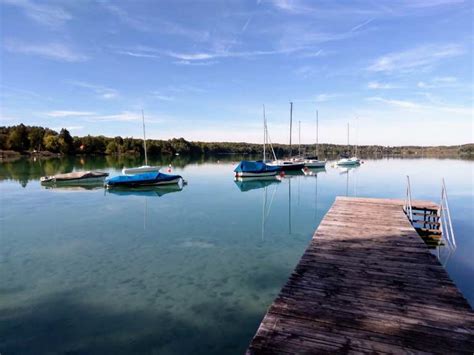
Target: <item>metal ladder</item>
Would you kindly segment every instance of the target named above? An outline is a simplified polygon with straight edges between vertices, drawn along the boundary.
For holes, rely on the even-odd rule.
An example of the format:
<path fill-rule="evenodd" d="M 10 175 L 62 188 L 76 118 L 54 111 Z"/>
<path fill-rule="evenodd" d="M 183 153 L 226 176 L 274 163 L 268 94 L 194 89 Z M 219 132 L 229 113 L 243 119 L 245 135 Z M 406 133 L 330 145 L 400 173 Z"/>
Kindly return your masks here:
<path fill-rule="evenodd" d="M 437 210 L 428 208 L 422 208 L 412 205 L 411 185 L 409 176 L 407 176 L 407 186 L 404 207 L 404 211 L 412 225 L 413 225 L 420 235 L 440 235 L 442 241 L 452 250 L 456 249 L 456 244 L 454 231 L 451 218 L 446 187 L 444 177 L 442 180 L 441 198 Z"/>

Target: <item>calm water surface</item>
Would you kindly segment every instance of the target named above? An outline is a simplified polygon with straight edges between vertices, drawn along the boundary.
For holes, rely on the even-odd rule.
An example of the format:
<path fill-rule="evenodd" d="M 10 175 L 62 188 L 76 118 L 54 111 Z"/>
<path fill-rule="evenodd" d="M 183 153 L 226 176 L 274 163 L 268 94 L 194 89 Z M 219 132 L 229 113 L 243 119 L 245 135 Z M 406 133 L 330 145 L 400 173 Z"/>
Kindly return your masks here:
<path fill-rule="evenodd" d="M 453 279 L 470 303 L 474 304 L 474 199 L 473 186 L 474 162 L 458 160 L 414 159 L 391 159 L 367 160 L 361 167 L 347 170 L 330 167 L 314 176 L 289 176 L 279 181 L 235 183 L 232 171 L 236 161 L 224 160 L 176 161 L 172 172 L 182 174 L 190 183 L 180 191 L 167 190 L 110 192 L 103 189 L 60 188 L 46 189 L 39 184 L 40 175 L 76 170 L 101 168 L 116 176 L 125 162 L 91 158 L 73 160 L 23 161 L 0 164 L 0 213 L 1 233 L 0 262 L 0 353 L 72 353 L 154 353 L 158 354 L 210 353 L 227 354 L 244 352 L 268 307 L 299 260 L 320 221 L 338 195 L 403 198 L 407 174 L 411 176 L 413 198 L 439 201 L 441 178 L 445 176 L 458 247 L 451 256 L 441 250 L 442 261 Z"/>

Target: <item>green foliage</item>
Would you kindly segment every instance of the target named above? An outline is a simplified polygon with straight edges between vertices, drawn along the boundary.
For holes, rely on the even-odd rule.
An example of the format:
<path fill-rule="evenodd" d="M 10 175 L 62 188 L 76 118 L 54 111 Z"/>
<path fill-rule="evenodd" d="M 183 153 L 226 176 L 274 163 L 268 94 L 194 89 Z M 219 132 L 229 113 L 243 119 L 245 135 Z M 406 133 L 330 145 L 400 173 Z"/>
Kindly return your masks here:
<path fill-rule="evenodd" d="M 50 152 L 57 153 L 60 151 L 61 146 L 59 137 L 57 135 L 49 134 L 45 136 L 44 135 L 43 144 L 45 149 Z"/>
<path fill-rule="evenodd" d="M 31 128 L 28 134 L 28 138 L 30 143 L 31 148 L 36 150 L 41 151 L 43 144 L 43 140 L 45 133 L 45 129 L 41 127 L 31 127 Z"/>
<path fill-rule="evenodd" d="M 53 153 L 88 155 L 104 155 L 138 157 L 144 155 L 143 140 L 128 137 L 124 138 L 118 136 L 113 138 L 98 136 L 71 137 L 70 133 L 65 128 L 58 133 L 47 128 L 21 125 L 6 127 L 0 127 L 0 149 L 21 152 L 32 150 L 40 151 L 45 150 Z M 217 154 L 224 155 L 229 155 L 233 154 L 254 156 L 258 158 L 262 156 L 262 145 L 242 142 L 190 142 L 182 138 L 174 138 L 170 140 L 147 140 L 147 152 L 149 157 L 158 156 L 174 156 L 177 152 L 181 156 L 213 155 Z M 358 155 L 362 157 L 373 156 L 441 156 L 457 156 L 470 157 L 474 156 L 474 144 L 466 144 L 461 146 L 439 147 L 416 147 L 358 146 Z M 319 155 L 323 157 L 334 158 L 343 153 L 354 154 L 354 148 L 345 145 L 319 144 Z M 277 158 L 284 158 L 298 153 L 298 148 L 294 146 L 290 149 L 289 145 L 275 144 L 273 146 Z M 301 154 L 310 155 L 315 155 L 315 145 L 301 145 Z M 267 159 L 272 159 L 272 152 L 267 149 Z"/>
<path fill-rule="evenodd" d="M 60 132 L 58 139 L 59 139 L 59 149 L 61 153 L 65 154 L 69 154 L 74 153 L 74 142 L 68 130 L 63 128 Z"/>
<path fill-rule="evenodd" d="M 14 127 L 9 133 L 7 141 L 7 145 L 9 149 L 17 151 L 26 151 L 29 147 L 30 143 L 28 137 L 28 132 L 26 128 L 23 124 Z"/>

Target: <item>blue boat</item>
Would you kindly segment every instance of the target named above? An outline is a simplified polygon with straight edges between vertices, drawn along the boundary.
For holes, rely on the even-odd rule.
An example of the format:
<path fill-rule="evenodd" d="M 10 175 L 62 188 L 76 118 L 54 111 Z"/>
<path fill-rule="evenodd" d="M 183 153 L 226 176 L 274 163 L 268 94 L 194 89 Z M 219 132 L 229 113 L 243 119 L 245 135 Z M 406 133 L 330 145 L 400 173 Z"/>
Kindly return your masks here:
<path fill-rule="evenodd" d="M 159 172 L 153 172 L 151 173 L 147 173 L 132 175 L 122 175 L 111 178 L 106 180 L 106 187 L 129 187 L 152 186 L 158 186 L 163 185 L 178 184 L 184 180 L 180 175 L 174 175 L 166 174 Z"/>
<path fill-rule="evenodd" d="M 270 166 L 266 164 L 262 161 L 241 161 L 234 170 L 236 177 L 254 177 L 269 176 L 273 176 L 277 175 L 280 170 L 279 167 Z"/>

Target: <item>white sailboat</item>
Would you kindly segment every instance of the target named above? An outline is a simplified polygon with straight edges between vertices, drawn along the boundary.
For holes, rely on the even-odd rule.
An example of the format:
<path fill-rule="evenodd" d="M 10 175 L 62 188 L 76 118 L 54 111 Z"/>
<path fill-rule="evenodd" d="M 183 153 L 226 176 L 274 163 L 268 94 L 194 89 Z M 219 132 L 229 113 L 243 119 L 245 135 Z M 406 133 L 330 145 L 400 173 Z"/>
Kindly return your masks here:
<path fill-rule="evenodd" d="M 318 110 L 316 110 L 316 141 L 315 156 L 313 157 L 309 157 L 304 160 L 305 167 L 310 168 L 321 168 L 325 167 L 326 164 L 326 160 L 323 161 L 318 159 L 319 155 L 319 150 L 318 123 L 319 125 L 318 118 Z"/>
<path fill-rule="evenodd" d="M 125 175 L 129 175 L 145 173 L 152 172 L 157 172 L 161 169 L 160 168 L 159 166 L 148 166 L 147 155 L 146 139 L 145 128 L 144 113 L 142 109 L 143 136 L 144 149 L 145 159 L 145 165 L 139 167 L 131 168 L 123 168 L 121 172 Z"/>
<path fill-rule="evenodd" d="M 234 169 L 235 177 L 238 178 L 255 178 L 259 179 L 267 177 L 275 178 L 275 176 L 279 173 L 280 169 L 274 166 L 270 166 L 266 164 L 266 147 L 267 141 L 269 141 L 267 128 L 265 111 L 265 107 L 263 104 L 263 129 L 264 133 L 263 140 L 263 154 L 262 161 L 241 161 L 238 166 Z M 273 153 L 274 155 L 273 147 L 271 147 Z"/>
<path fill-rule="evenodd" d="M 361 159 L 357 158 L 357 144 L 355 147 L 355 155 L 352 157 L 342 157 L 342 158 L 338 160 L 337 165 L 342 166 L 360 165 L 360 160 Z M 350 147 L 349 138 L 349 122 L 347 125 L 347 143 L 348 147 Z"/>
<path fill-rule="evenodd" d="M 290 154 L 290 159 L 276 159 L 266 164 L 269 165 L 279 167 L 282 171 L 296 170 L 300 171 L 304 166 L 304 162 L 300 159 L 295 157 L 291 157 L 292 153 L 292 118 L 293 106 L 293 102 L 290 102 L 290 138 L 289 142 Z"/>

